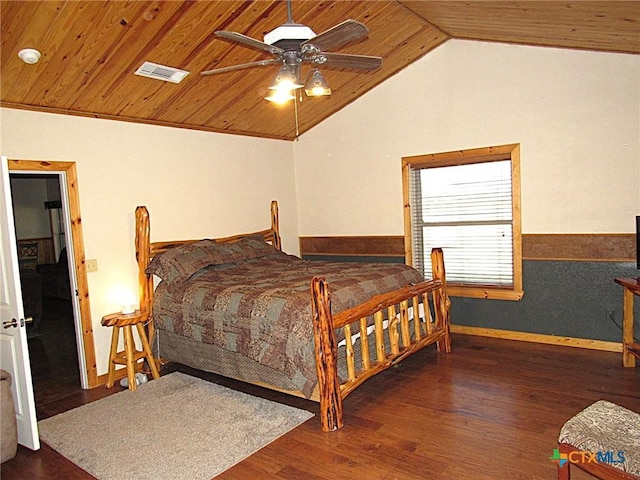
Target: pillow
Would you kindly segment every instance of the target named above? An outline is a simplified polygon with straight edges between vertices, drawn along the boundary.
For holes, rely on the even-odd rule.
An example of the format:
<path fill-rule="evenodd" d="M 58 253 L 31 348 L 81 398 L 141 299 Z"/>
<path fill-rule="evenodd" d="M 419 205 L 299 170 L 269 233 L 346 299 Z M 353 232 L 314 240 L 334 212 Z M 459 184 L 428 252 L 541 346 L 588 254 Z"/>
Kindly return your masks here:
<path fill-rule="evenodd" d="M 165 252 L 154 257 L 145 271 L 148 274 L 153 274 L 168 282 L 182 282 L 186 280 L 197 271 L 211 264 L 215 261 L 209 253 L 218 244 L 214 241 L 210 240 L 202 240 L 200 241 L 175 247 Z"/>
<path fill-rule="evenodd" d="M 228 254 L 234 258 L 233 263 L 240 261 L 263 257 L 266 256 L 282 254 L 282 252 L 264 241 L 264 238 L 260 235 L 249 236 L 236 241 L 223 244 L 228 247 Z"/>
<path fill-rule="evenodd" d="M 265 256 L 283 254 L 278 249 L 264 242 L 261 236 L 244 237 L 236 242 L 219 243 L 213 240 L 203 240 L 173 248 L 153 258 L 146 270 L 147 274 L 153 274 L 168 282 L 184 282 L 200 269 L 213 265 L 219 265 L 235 263 Z"/>

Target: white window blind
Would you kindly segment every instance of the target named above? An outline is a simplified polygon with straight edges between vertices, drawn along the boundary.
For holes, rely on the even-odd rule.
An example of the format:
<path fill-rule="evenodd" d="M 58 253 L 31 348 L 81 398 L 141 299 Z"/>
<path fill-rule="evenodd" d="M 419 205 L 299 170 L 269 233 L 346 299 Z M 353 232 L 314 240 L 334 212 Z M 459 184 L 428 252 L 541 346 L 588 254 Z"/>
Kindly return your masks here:
<path fill-rule="evenodd" d="M 413 264 L 428 277 L 430 273 L 430 252 L 433 247 L 442 247 L 446 260 L 447 278 L 449 282 L 470 285 L 493 285 L 501 287 L 512 287 L 514 283 L 513 254 L 513 226 L 511 160 L 485 162 L 451 166 L 420 168 L 410 168 L 410 191 L 412 207 Z"/>

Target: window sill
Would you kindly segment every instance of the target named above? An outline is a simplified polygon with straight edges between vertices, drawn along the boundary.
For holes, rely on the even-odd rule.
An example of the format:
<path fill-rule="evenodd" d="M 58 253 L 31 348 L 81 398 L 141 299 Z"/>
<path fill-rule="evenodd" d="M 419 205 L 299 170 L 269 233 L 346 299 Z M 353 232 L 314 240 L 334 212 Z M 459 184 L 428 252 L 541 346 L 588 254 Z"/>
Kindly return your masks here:
<path fill-rule="evenodd" d="M 525 292 L 521 290 L 511 290 L 487 287 L 479 287 L 459 286 L 447 284 L 447 294 L 452 297 L 460 297 L 479 298 L 501 300 L 517 301 L 521 300 Z"/>

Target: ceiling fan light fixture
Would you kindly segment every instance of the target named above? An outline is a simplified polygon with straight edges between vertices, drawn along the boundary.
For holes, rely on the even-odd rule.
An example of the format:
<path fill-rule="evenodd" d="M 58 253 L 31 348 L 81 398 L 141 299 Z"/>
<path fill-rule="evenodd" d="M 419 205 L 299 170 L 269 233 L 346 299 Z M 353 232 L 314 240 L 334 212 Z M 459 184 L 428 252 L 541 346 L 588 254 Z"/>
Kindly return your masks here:
<path fill-rule="evenodd" d="M 305 92 L 307 96 L 313 97 L 318 96 L 328 96 L 332 93 L 330 88 L 323 75 L 318 69 L 314 69 L 309 79 L 306 83 L 305 87 Z"/>
<path fill-rule="evenodd" d="M 296 89 L 303 87 L 298 77 L 299 68 L 295 65 L 284 64 L 280 69 L 273 82 L 269 87 L 270 90 L 280 91 L 281 90 L 289 92 Z"/>
<path fill-rule="evenodd" d="M 269 95 L 265 97 L 265 100 L 281 105 L 286 103 L 291 100 L 295 99 L 295 96 L 293 95 L 291 90 L 285 90 L 273 89 Z"/>
<path fill-rule="evenodd" d="M 218 37 L 272 55 L 273 59 L 256 61 L 211 69 L 200 73 L 206 76 L 221 73 L 231 72 L 253 67 L 275 65 L 281 67 L 270 85 L 266 100 L 280 104 L 286 103 L 297 98 L 302 101 L 302 88 L 309 98 L 332 95 L 331 89 L 317 67 L 370 71 L 379 68 L 383 58 L 361 55 L 333 53 L 331 49 L 336 49 L 366 37 L 369 30 L 364 24 L 352 19 L 346 20 L 318 34 L 305 25 L 294 22 L 292 12 L 292 0 L 287 0 L 287 22 L 267 33 L 262 41 L 238 32 L 222 30 L 217 30 L 213 33 Z M 309 70 L 304 69 L 305 75 L 302 75 L 303 64 L 311 64 Z M 297 102 L 295 102 L 297 116 Z"/>
<path fill-rule="evenodd" d="M 272 31 L 264 35 L 264 43 L 272 45 L 282 40 L 295 40 L 306 41 L 316 36 L 315 32 L 310 28 L 301 24 L 290 23 L 279 26 Z"/>

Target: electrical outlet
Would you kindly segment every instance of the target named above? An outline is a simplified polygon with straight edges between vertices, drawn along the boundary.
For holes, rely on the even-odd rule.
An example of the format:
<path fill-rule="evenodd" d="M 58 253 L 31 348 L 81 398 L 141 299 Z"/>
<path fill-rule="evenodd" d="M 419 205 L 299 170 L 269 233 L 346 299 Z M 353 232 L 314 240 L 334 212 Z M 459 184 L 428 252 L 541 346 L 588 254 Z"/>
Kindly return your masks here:
<path fill-rule="evenodd" d="M 91 259 L 85 261 L 87 272 L 96 272 L 98 268 L 97 261 L 96 259 Z"/>

